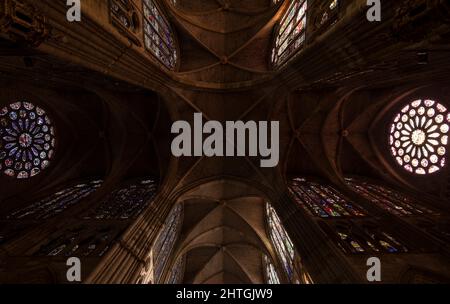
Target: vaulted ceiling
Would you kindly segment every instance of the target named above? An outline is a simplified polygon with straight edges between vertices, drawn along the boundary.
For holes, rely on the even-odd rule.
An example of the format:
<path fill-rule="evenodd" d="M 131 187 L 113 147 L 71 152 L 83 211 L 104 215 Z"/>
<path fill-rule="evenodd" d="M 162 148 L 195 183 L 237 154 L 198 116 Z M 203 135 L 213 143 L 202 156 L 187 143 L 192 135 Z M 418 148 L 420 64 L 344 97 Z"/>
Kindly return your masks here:
<path fill-rule="evenodd" d="M 274 70 L 269 63 L 275 28 L 291 1 L 253 0 L 177 0 L 177 7 L 170 1 L 158 1 L 175 32 L 181 60 L 175 72 L 162 69 L 148 52 L 134 45 L 110 24 L 106 2 L 86 1 L 87 22 L 68 26 L 63 13 L 65 6 L 52 0 L 44 0 L 34 4 L 48 14 L 53 30 L 49 38 L 36 48 L 0 40 L 0 77 L 4 82 L 4 90 L 21 87 L 38 96 L 54 110 L 66 137 L 60 140 L 64 152 L 56 162 L 59 168 L 38 180 L 19 185 L 0 177 L 6 190 L 0 196 L 4 201 L 28 202 L 27 189 L 37 198 L 41 192 L 74 179 L 95 175 L 107 178 L 105 193 L 121 181 L 134 177 L 150 175 L 161 176 L 161 193 L 185 205 L 182 238 L 177 245 L 177 253 L 187 259 L 186 282 L 219 283 L 223 282 L 262 283 L 262 254 L 272 253 L 264 227 L 264 204 L 270 195 L 238 186 L 232 182 L 237 180 L 272 193 L 286 191 L 286 178 L 290 175 L 308 175 L 326 179 L 343 186 L 343 176 L 355 174 L 381 179 L 398 186 L 443 200 L 449 194 L 449 168 L 426 180 L 398 171 L 390 156 L 387 147 L 386 127 L 401 104 L 418 95 L 427 95 L 439 99 L 449 96 L 450 61 L 448 56 L 450 31 L 448 14 L 440 14 L 435 18 L 412 18 L 416 25 L 413 29 L 403 17 L 409 13 L 408 6 L 398 1 L 383 3 L 386 12 L 382 24 L 370 24 L 365 16 L 366 1 L 360 0 L 347 2 L 337 23 L 325 31 L 311 27 L 306 45 L 289 64 Z M 221 158 L 191 157 L 173 158 L 170 153 L 170 122 L 180 119 L 192 121 L 194 112 L 202 112 L 205 120 L 277 120 L 281 122 L 280 165 L 272 169 L 259 169 L 259 160 L 254 158 Z M 312 0 L 308 6 L 316 19 L 321 0 Z M 0 211 L 6 212 L 18 206 L 1 204 Z M 424 52 L 429 56 L 425 64 L 418 54 Z M 430 9 L 426 14 L 431 15 L 438 9 Z M 441 11 L 449 8 L 439 4 Z M 9 97 L 18 95 L 2 93 Z"/>

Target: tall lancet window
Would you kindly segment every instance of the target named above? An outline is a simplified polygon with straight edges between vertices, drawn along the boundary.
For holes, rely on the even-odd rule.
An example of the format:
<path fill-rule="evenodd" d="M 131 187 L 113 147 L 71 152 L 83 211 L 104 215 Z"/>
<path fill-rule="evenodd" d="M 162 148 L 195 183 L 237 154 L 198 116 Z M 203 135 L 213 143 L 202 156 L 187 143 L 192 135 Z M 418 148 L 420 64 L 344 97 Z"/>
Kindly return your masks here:
<path fill-rule="evenodd" d="M 21 220 L 25 219 L 30 220 L 45 220 L 53 217 L 61 213 L 70 207 L 75 205 L 94 192 L 101 186 L 102 182 L 101 180 L 97 180 L 89 182 L 82 183 L 72 186 L 57 192 L 43 199 L 24 208 L 22 208 L 11 213 L 7 218 L 9 220 Z"/>
<path fill-rule="evenodd" d="M 268 284 L 280 284 L 280 280 L 275 267 L 272 262 L 270 258 L 266 255 L 264 255 L 263 258 L 263 264 L 265 276 L 265 282 Z"/>
<path fill-rule="evenodd" d="M 417 100 L 405 106 L 395 117 L 390 128 L 389 142 L 392 154 L 399 166 L 403 167 L 408 172 L 421 175 L 432 174 L 446 167 L 450 118 L 450 113 L 445 106 L 433 100 Z"/>
<path fill-rule="evenodd" d="M 171 212 L 164 225 L 152 249 L 153 262 L 154 268 L 153 278 L 155 283 L 163 283 L 163 273 L 166 266 L 169 260 L 181 227 L 183 210 L 182 204 L 177 204 Z"/>
<path fill-rule="evenodd" d="M 0 169 L 5 175 L 20 179 L 27 179 L 35 176 L 45 169 L 49 167 L 50 163 L 54 156 L 55 144 L 55 130 L 52 122 L 46 111 L 30 102 L 23 102 L 19 101 L 4 107 L 0 108 Z"/>
<path fill-rule="evenodd" d="M 295 201 L 297 202 L 312 215 L 324 218 L 356 217 L 361 217 L 366 215 L 366 212 L 358 205 L 352 201 L 331 185 L 318 183 L 299 178 L 294 178 L 291 183 L 289 189 Z"/>
<path fill-rule="evenodd" d="M 266 213 L 268 233 L 280 262 L 283 267 L 287 277 L 291 283 L 311 283 L 311 280 L 302 267 L 300 258 L 296 251 L 292 241 L 283 226 L 274 208 L 268 203 L 266 205 Z"/>
<path fill-rule="evenodd" d="M 172 28 L 171 27 L 166 19 L 162 14 L 160 9 L 154 0 L 143 0 L 144 24 L 144 34 L 145 48 L 149 51 L 166 67 L 171 70 L 175 69 L 178 59 L 178 53 Z"/>
<path fill-rule="evenodd" d="M 429 215 L 439 215 L 438 212 L 425 207 L 418 201 L 404 194 L 387 187 L 372 183 L 360 178 L 346 178 L 346 183 L 356 192 L 370 201 L 376 204 L 380 207 L 398 216 Z"/>
<path fill-rule="evenodd" d="M 275 41 L 271 59 L 274 67 L 280 66 L 289 60 L 304 44 L 306 37 L 307 15 L 307 0 L 293 0 L 287 12 L 282 18 Z"/>

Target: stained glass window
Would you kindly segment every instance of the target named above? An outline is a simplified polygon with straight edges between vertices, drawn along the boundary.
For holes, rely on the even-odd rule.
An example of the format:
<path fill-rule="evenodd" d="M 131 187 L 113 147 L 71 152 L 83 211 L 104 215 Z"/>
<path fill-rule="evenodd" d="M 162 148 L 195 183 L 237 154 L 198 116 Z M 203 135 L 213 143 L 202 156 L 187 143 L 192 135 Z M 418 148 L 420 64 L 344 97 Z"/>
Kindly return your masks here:
<path fill-rule="evenodd" d="M 338 225 L 334 230 L 337 234 L 339 241 L 339 246 L 345 253 L 361 254 L 378 253 L 382 252 L 387 253 L 404 253 L 409 251 L 407 247 L 405 246 L 390 234 L 377 227 L 363 227 L 361 228 L 356 225 L 350 223 L 347 225 Z"/>
<path fill-rule="evenodd" d="M 58 232 L 53 236 L 51 241 L 44 245 L 37 251 L 36 256 L 68 256 L 66 257 L 75 256 L 81 257 L 86 256 L 96 256 L 100 257 L 104 255 L 112 245 L 114 240 L 118 237 L 118 233 L 114 227 L 100 227 L 96 229 L 88 226 L 89 225 L 78 225 Z"/>
<path fill-rule="evenodd" d="M 152 200 L 157 190 L 157 183 L 152 179 L 147 179 L 132 183 L 122 188 L 115 191 L 100 203 L 99 207 L 83 218 L 88 219 L 126 219 L 133 218 L 139 215 Z"/>
<path fill-rule="evenodd" d="M 276 269 L 272 262 L 268 256 L 264 255 L 263 260 L 265 275 L 267 285 L 268 284 L 280 284 L 280 280 L 276 271 Z"/>
<path fill-rule="evenodd" d="M 171 212 L 164 225 L 152 249 L 153 250 L 154 278 L 155 283 L 162 283 L 162 277 L 164 269 L 166 265 L 169 260 L 171 252 L 174 246 L 181 226 L 182 214 L 183 209 L 181 204 L 177 204 Z"/>
<path fill-rule="evenodd" d="M 353 202 L 333 187 L 329 185 L 320 184 L 315 182 L 311 182 L 301 178 L 294 178 L 291 183 L 289 189 L 295 201 L 297 202 L 313 215 L 324 218 L 333 217 L 358 217 L 365 216 L 366 214 L 362 207 Z"/>
<path fill-rule="evenodd" d="M 6 218 L 9 220 L 32 219 L 33 220 L 44 220 L 55 216 L 63 212 L 63 211 L 76 204 L 94 192 L 101 186 L 102 181 L 97 180 L 91 182 L 78 184 L 60 191 L 50 196 L 31 205 L 13 212 Z"/>
<path fill-rule="evenodd" d="M 164 66 L 171 70 L 175 69 L 178 58 L 177 50 L 173 33 L 168 21 L 164 18 L 156 3 L 152 0 L 143 0 L 144 22 L 144 37 L 146 49 L 150 51 Z"/>
<path fill-rule="evenodd" d="M 389 142 L 391 149 L 391 153 L 399 165 L 409 172 L 422 175 L 435 173 L 445 167 L 447 150 L 450 118 L 450 114 L 445 106 L 433 100 L 416 100 L 402 109 L 395 117 L 390 130 Z"/>
<path fill-rule="evenodd" d="M 0 111 L 0 170 L 4 172 L 7 176 L 23 179 L 29 178 L 35 176 L 48 167 L 54 155 L 55 143 L 55 131 L 52 122 L 43 109 L 29 102 L 16 102 L 4 107 Z"/>
<path fill-rule="evenodd" d="M 342 242 L 344 243 L 342 247 L 345 251 L 349 250 L 350 252 L 355 253 L 364 253 L 365 251 L 364 247 L 361 244 L 361 243 L 354 239 L 351 234 L 348 233 L 343 231 L 337 231 L 338 235 Z M 373 246 L 369 241 L 368 245 L 372 247 Z"/>
<path fill-rule="evenodd" d="M 169 284 L 181 284 L 183 279 L 185 263 L 185 259 L 182 257 L 178 259 L 177 259 L 171 271 L 169 278 L 167 282 Z"/>
<path fill-rule="evenodd" d="M 307 0 L 293 0 L 287 12 L 283 17 L 280 23 L 280 26 L 275 41 L 275 45 L 272 54 L 272 64 L 275 66 L 280 66 L 290 59 L 299 49 L 304 44 L 306 36 L 307 14 Z"/>
<path fill-rule="evenodd" d="M 421 203 L 399 192 L 387 187 L 368 182 L 364 180 L 356 178 L 346 178 L 346 182 L 353 190 L 382 208 L 396 215 L 401 216 L 421 215 L 425 214 L 434 215 L 439 215 L 439 213 L 423 206 Z"/>
<path fill-rule="evenodd" d="M 271 240 L 274 246 L 274 248 L 290 282 L 293 283 L 300 283 L 300 279 L 304 271 L 297 260 L 295 259 L 299 259 L 298 255 L 297 255 L 292 241 L 288 235 L 286 231 L 282 225 L 280 220 L 276 212 L 272 206 L 268 202 L 266 205 L 266 213 L 268 229 L 268 233 Z"/>

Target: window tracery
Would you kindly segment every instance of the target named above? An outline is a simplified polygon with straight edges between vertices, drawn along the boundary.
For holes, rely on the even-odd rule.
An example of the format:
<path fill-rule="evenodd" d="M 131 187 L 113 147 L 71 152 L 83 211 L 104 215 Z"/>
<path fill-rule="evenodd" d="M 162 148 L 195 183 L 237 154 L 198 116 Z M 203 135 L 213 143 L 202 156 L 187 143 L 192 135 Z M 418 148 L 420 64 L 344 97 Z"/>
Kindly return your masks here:
<path fill-rule="evenodd" d="M 448 141 L 450 118 L 450 114 L 445 106 L 433 100 L 416 100 L 403 108 L 395 117 L 391 126 L 389 138 L 389 144 L 391 149 L 391 153 L 399 165 L 409 172 L 421 175 L 436 173 L 445 167 L 448 145 Z"/>
<path fill-rule="evenodd" d="M 152 0 L 143 0 L 144 24 L 144 40 L 146 49 L 152 53 L 164 66 L 170 70 L 174 70 L 178 60 L 178 53 L 173 32 L 168 22 L 161 12 L 157 4 Z"/>
<path fill-rule="evenodd" d="M 396 215 L 401 216 L 424 215 L 439 215 L 439 212 L 435 211 L 423 206 L 423 204 L 408 196 L 390 188 L 366 181 L 359 178 L 346 178 L 346 183 L 357 193 L 376 204 L 380 207 Z"/>
<path fill-rule="evenodd" d="M 274 67 L 278 67 L 287 62 L 304 44 L 306 39 L 307 18 L 308 0 L 294 0 L 283 17 L 280 23 L 275 40 L 274 47 L 272 51 L 271 61 Z"/>
<path fill-rule="evenodd" d="M 163 277 L 163 272 L 169 260 L 171 253 L 173 249 L 181 227 L 183 208 L 183 204 L 177 204 L 171 212 L 168 217 L 159 235 L 154 244 L 152 249 L 153 253 L 154 277 L 154 283 L 162 283 Z"/>
<path fill-rule="evenodd" d="M 4 107 L 0 109 L 0 170 L 9 177 L 14 177 L 18 179 L 25 179 L 33 177 L 37 175 L 42 171 L 49 167 L 50 163 L 53 158 L 56 144 L 55 131 L 52 121 L 43 109 L 29 102 L 16 102 Z"/>
<path fill-rule="evenodd" d="M 291 182 L 289 189 L 295 201 L 301 205 L 305 209 L 313 215 L 324 218 L 345 217 L 361 217 L 366 215 L 366 213 L 362 207 L 352 201 L 335 188 L 329 185 L 308 181 L 302 178 L 294 178 Z"/>

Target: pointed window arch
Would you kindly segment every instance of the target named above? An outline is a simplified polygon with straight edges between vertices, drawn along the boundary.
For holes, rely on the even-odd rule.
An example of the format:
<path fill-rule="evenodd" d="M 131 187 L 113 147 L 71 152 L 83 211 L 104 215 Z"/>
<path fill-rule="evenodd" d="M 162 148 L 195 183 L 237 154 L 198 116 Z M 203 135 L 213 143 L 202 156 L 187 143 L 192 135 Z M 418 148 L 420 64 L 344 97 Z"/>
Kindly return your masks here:
<path fill-rule="evenodd" d="M 163 273 L 166 266 L 169 260 L 180 230 L 181 229 L 183 210 L 183 204 L 177 204 L 171 212 L 168 217 L 160 233 L 153 246 L 152 251 L 154 270 L 153 277 L 155 283 L 162 283 L 163 279 Z"/>
<path fill-rule="evenodd" d="M 271 60 L 274 67 L 278 67 L 284 64 L 296 54 L 299 49 L 304 45 L 306 38 L 307 18 L 308 0 L 293 0 L 285 15 L 283 17 L 279 25 L 274 44 Z"/>
<path fill-rule="evenodd" d="M 178 60 L 178 50 L 176 45 L 174 32 L 166 18 L 163 15 L 160 9 L 154 0 L 143 0 L 144 26 L 144 40 L 146 49 L 152 53 L 164 66 L 170 70 L 175 70 Z"/>
<path fill-rule="evenodd" d="M 271 240 L 278 258 L 285 272 L 287 277 L 291 283 L 311 283 L 312 281 L 302 265 L 300 257 L 296 250 L 292 241 L 282 224 L 275 210 L 270 203 L 266 203 L 266 213 L 268 234 Z"/>
<path fill-rule="evenodd" d="M 266 255 L 264 255 L 263 258 L 263 263 L 265 275 L 265 282 L 268 284 L 280 284 L 280 280 L 275 267 L 272 262 L 270 258 Z"/>

